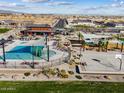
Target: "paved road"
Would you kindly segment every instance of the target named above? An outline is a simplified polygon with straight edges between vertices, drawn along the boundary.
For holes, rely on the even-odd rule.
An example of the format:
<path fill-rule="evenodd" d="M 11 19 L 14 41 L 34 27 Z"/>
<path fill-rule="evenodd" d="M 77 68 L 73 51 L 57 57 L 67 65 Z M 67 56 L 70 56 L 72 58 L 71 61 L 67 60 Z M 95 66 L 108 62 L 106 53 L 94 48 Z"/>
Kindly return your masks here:
<path fill-rule="evenodd" d="M 65 28 L 65 25 L 68 23 L 66 19 L 59 19 L 59 20 L 55 25 L 54 27 L 57 28 Z"/>

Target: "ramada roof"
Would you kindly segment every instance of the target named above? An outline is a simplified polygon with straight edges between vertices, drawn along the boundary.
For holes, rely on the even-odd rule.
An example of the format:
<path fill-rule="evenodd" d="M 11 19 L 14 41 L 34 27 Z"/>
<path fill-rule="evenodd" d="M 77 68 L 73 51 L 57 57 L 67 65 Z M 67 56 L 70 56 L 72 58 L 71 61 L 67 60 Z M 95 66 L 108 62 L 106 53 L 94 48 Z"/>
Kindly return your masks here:
<path fill-rule="evenodd" d="M 54 31 L 51 30 L 24 30 L 20 32 L 50 32 L 50 33 Z"/>
<path fill-rule="evenodd" d="M 32 27 L 52 27 L 50 25 L 46 24 L 34 24 L 30 25 L 25 26 L 29 28 Z"/>

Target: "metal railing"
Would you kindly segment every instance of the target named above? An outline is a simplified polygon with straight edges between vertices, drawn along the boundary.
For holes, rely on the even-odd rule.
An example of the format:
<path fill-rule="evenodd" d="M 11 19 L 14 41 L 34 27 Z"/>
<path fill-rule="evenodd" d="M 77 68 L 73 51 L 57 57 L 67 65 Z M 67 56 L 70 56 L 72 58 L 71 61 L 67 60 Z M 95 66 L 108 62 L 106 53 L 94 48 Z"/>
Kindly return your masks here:
<path fill-rule="evenodd" d="M 41 69 L 45 67 L 54 67 L 68 62 L 69 56 L 68 54 L 66 57 L 63 56 L 57 59 L 51 60 L 49 62 L 46 60 L 42 62 L 38 62 L 40 63 L 38 65 L 34 65 L 34 69 Z M 29 64 L 25 65 L 27 64 L 23 65 L 21 64 L 22 62 L 15 61 L 11 62 L 7 62 L 6 60 L 6 64 L 2 64 L 4 63 L 2 62 L 0 62 L 1 63 L 2 63 L 1 65 L 0 63 L 0 68 L 6 68 L 19 69 L 21 68 L 26 69 L 33 69 L 31 66 L 31 64 Z M 32 62 L 26 61 L 24 62 L 28 62 L 30 63 Z"/>

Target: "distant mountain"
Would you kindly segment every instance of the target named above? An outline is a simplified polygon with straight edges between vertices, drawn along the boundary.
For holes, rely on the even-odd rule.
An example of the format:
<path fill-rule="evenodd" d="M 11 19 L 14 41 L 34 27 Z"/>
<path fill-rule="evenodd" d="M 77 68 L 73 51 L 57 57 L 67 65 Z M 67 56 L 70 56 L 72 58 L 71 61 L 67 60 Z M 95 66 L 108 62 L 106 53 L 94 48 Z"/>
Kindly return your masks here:
<path fill-rule="evenodd" d="M 15 14 L 16 13 L 20 14 L 22 12 L 18 12 L 9 10 L 0 10 L 0 14 Z"/>

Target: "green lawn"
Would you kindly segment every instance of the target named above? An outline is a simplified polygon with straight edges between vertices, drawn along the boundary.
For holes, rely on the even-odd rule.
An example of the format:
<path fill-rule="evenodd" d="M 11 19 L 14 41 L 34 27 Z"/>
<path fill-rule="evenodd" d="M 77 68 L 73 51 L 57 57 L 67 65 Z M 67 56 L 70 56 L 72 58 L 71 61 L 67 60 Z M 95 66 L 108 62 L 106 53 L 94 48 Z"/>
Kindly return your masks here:
<path fill-rule="evenodd" d="M 49 81 L 47 82 L 0 82 L 0 93 L 124 93 L 124 83 L 110 83 L 94 82 L 87 82 L 79 81 L 75 82 L 77 81 L 71 82 L 59 82 Z"/>
<path fill-rule="evenodd" d="M 124 38 L 120 38 L 119 40 L 124 41 Z"/>
<path fill-rule="evenodd" d="M 5 33 L 9 31 L 11 29 L 5 28 L 0 28 L 0 34 L 3 33 Z"/>

